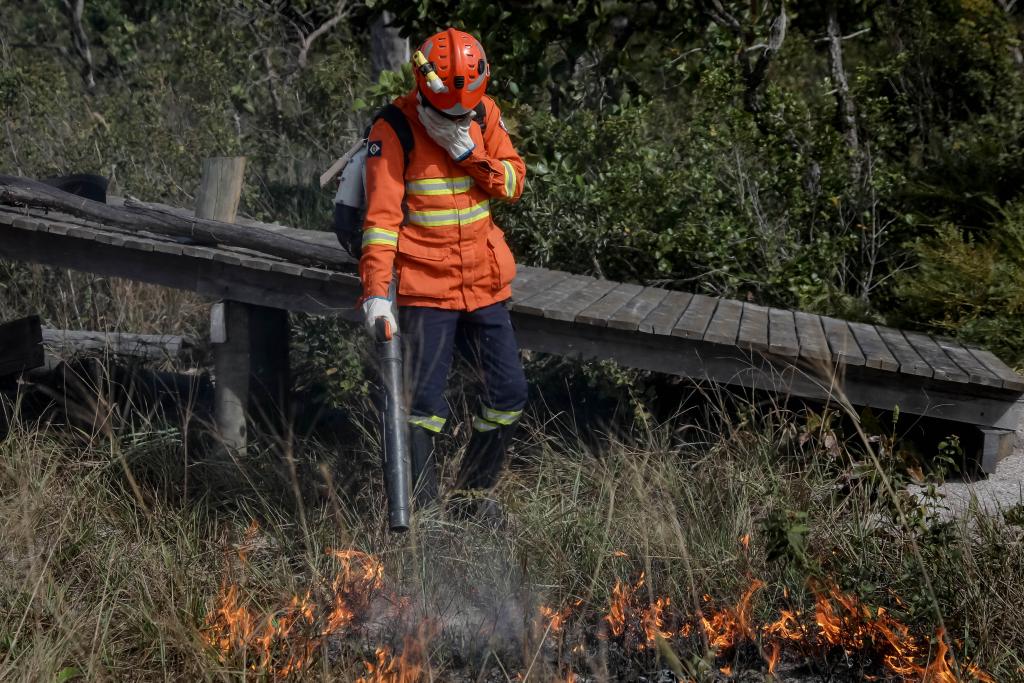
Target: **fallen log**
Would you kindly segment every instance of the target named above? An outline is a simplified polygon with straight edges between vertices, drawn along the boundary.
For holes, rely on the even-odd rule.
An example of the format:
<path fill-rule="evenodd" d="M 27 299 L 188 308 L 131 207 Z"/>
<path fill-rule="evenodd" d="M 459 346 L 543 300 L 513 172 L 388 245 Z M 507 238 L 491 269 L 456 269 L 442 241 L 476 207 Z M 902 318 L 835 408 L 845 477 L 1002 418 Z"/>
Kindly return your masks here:
<path fill-rule="evenodd" d="M 160 335 L 113 332 L 66 330 L 42 328 L 42 344 L 50 351 L 60 356 L 72 356 L 80 354 L 97 354 L 136 358 L 144 360 L 161 360 L 177 358 L 186 354 L 197 347 L 195 341 L 180 335 Z"/>
<path fill-rule="evenodd" d="M 297 264 L 326 267 L 344 271 L 352 270 L 352 261 L 341 249 L 315 243 L 278 231 L 267 230 L 251 225 L 244 226 L 170 212 L 133 202 L 117 207 L 97 202 L 62 191 L 40 182 L 18 176 L 0 175 L 0 204 L 54 210 L 102 224 L 126 230 L 142 230 L 157 234 L 188 239 L 197 244 L 238 247 L 278 257 Z"/>
<path fill-rule="evenodd" d="M 42 366 L 44 362 L 44 350 L 41 344 L 41 326 L 38 316 L 32 316 L 0 325 L 0 377 L 20 373 L 26 370 Z"/>

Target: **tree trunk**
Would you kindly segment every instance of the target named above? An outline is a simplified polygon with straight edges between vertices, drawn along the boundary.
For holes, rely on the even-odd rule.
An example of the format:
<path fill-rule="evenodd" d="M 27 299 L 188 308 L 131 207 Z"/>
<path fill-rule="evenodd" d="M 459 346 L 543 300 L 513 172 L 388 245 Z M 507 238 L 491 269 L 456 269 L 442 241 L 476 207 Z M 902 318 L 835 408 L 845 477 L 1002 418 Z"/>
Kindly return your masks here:
<path fill-rule="evenodd" d="M 843 61 L 842 35 L 839 24 L 837 3 L 833 0 L 829 3 L 827 33 L 828 38 L 830 70 L 837 104 L 836 127 L 843 136 L 850 155 L 850 171 L 854 180 L 860 176 L 860 155 L 855 104 L 851 95 Z"/>
<path fill-rule="evenodd" d="M 372 23 L 370 32 L 371 50 L 371 77 L 373 82 L 377 82 L 382 71 L 395 71 L 400 69 L 402 65 L 410 60 L 410 47 L 408 38 L 404 38 L 399 35 L 399 27 L 391 25 L 395 16 L 389 11 L 385 11 Z"/>

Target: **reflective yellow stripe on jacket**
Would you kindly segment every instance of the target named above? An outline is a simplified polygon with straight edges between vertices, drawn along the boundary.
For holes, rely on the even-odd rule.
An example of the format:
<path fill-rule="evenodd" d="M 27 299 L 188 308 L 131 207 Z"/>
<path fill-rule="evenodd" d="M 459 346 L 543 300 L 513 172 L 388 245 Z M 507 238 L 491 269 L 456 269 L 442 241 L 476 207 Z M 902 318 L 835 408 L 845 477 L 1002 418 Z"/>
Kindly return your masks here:
<path fill-rule="evenodd" d="M 368 227 L 364 229 L 362 236 L 362 247 L 364 248 L 370 245 L 382 245 L 397 248 L 398 234 L 397 232 L 377 227 Z"/>
<path fill-rule="evenodd" d="M 514 169 L 511 163 L 506 160 L 500 160 L 505 170 L 504 189 L 505 197 L 509 199 L 513 198 L 515 195 L 517 183 L 517 177 Z"/>
<path fill-rule="evenodd" d="M 474 185 L 471 176 L 459 176 L 461 177 L 419 179 L 406 182 L 406 193 L 410 195 L 424 195 L 428 196 L 441 195 L 451 195 L 465 193 Z"/>
<path fill-rule="evenodd" d="M 460 225 L 483 219 L 490 215 L 489 206 L 489 200 L 485 200 L 474 205 L 460 209 L 446 209 L 415 211 L 408 211 L 408 220 L 410 224 L 426 227 L 443 227 Z"/>

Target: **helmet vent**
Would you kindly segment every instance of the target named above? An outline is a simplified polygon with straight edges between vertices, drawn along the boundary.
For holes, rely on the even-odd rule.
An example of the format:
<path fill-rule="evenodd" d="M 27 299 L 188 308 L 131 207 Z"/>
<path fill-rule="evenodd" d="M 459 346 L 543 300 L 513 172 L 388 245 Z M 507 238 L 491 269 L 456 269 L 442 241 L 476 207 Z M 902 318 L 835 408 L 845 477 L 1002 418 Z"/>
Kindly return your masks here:
<path fill-rule="evenodd" d="M 485 73 L 486 69 L 486 63 L 484 59 L 480 59 L 477 66 L 477 74 L 481 74 Z"/>
<path fill-rule="evenodd" d="M 454 82 L 454 87 L 457 89 L 462 89 L 465 84 L 465 77 L 460 75 L 461 76 L 455 76 L 453 80 Z"/>

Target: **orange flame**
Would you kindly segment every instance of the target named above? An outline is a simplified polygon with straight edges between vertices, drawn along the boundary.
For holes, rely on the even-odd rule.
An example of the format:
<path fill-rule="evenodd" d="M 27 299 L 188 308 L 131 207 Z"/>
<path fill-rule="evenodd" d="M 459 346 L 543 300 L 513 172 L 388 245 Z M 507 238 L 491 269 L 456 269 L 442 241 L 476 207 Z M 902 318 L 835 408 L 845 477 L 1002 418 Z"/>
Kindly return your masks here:
<path fill-rule="evenodd" d="M 622 637 L 630 630 L 630 639 L 636 638 L 636 647 L 641 650 L 653 646 L 658 635 L 668 640 L 674 636 L 673 631 L 665 629 L 665 613 L 672 603 L 669 597 L 661 596 L 644 606 L 638 598 L 639 592 L 646 582 L 645 573 L 641 572 L 635 583 L 631 585 L 618 579 L 613 587 L 608 612 L 603 618 L 612 637 Z"/>
<path fill-rule="evenodd" d="M 583 599 L 579 599 L 571 604 L 560 609 L 556 609 L 545 605 L 540 605 L 538 608 L 542 623 L 546 624 L 544 628 L 552 633 L 558 633 L 562 631 L 566 622 L 576 609 L 580 607 L 583 603 Z"/>
<path fill-rule="evenodd" d="M 608 613 L 604 618 L 607 623 L 612 636 L 618 637 L 624 634 L 626 627 L 627 611 L 633 595 L 644 583 L 644 576 L 642 572 L 635 586 L 631 586 L 617 579 L 613 589 Z"/>
<path fill-rule="evenodd" d="M 914 635 L 909 627 L 893 617 L 885 608 L 872 609 L 862 603 L 856 596 L 845 593 L 834 585 L 826 590 L 812 585 L 815 598 L 813 621 L 816 629 L 807 624 L 800 612 L 784 609 L 776 620 L 760 627 L 754 627 L 751 617 L 751 603 L 753 595 L 764 586 L 760 580 L 754 580 L 734 607 L 728 607 L 698 618 L 707 636 L 709 645 L 718 653 L 726 654 L 742 641 L 759 643 L 770 674 L 776 670 L 786 646 L 799 646 L 805 653 L 812 648 L 839 647 L 848 655 L 861 654 L 876 657 L 891 674 L 923 683 L 951 683 L 961 680 L 957 675 L 957 666 L 942 631 L 937 634 L 933 655 L 929 658 L 928 642 Z M 966 674 L 983 683 L 994 682 L 992 678 L 975 665 L 971 664 L 961 668 Z M 685 628 L 678 634 L 685 637 L 689 633 Z M 706 603 L 712 602 L 710 596 L 703 596 Z"/>
<path fill-rule="evenodd" d="M 437 634 L 437 625 L 430 621 L 425 621 L 420 624 L 417 635 L 406 635 L 403 639 L 401 654 L 396 658 L 387 648 L 377 647 L 374 662 L 363 662 L 368 674 L 357 679 L 355 683 L 416 683 L 422 679 L 426 673 L 426 644 Z"/>
<path fill-rule="evenodd" d="M 754 594 L 765 585 L 761 580 L 754 580 L 741 597 L 734 608 L 728 608 L 715 613 L 709 618 L 702 615 L 699 618 L 707 636 L 709 644 L 717 650 L 721 651 L 731 649 L 744 638 L 752 640 L 755 638 L 754 630 L 751 625 L 751 602 Z"/>
<path fill-rule="evenodd" d="M 223 585 L 215 607 L 206 620 L 205 638 L 218 652 L 221 660 L 235 659 L 243 661 L 250 670 L 267 672 L 273 676 L 286 676 L 305 667 L 326 637 L 344 630 L 367 608 L 374 592 L 383 586 L 383 567 L 376 558 L 356 550 L 330 550 L 329 554 L 341 563 L 342 570 L 328 582 L 304 593 L 291 596 L 281 607 L 268 611 L 260 610 L 246 601 L 238 584 Z M 250 526 L 247 536 L 254 534 L 256 527 Z M 245 554 L 240 549 L 239 556 L 244 562 Z"/>
<path fill-rule="evenodd" d="M 379 647 L 375 651 L 376 662 L 364 662 L 368 674 L 357 679 L 355 683 L 415 683 L 420 680 L 424 672 L 419 663 L 403 649 L 402 655 L 395 658 L 387 648 Z"/>

